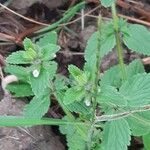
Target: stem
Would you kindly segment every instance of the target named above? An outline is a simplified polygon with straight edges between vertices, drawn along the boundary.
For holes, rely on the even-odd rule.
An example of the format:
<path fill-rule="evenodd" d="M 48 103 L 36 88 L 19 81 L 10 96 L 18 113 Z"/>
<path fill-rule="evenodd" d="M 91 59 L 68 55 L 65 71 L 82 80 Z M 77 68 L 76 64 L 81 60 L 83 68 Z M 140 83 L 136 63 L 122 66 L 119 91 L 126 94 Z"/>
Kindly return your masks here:
<path fill-rule="evenodd" d="M 93 135 L 95 120 L 95 116 L 96 116 L 95 114 L 97 103 L 98 87 L 98 85 L 100 74 L 100 69 L 99 71 L 100 67 L 101 58 L 100 54 L 101 42 L 101 31 L 102 25 L 101 27 L 102 21 L 102 19 L 100 15 L 98 22 L 98 41 L 96 53 L 96 67 L 95 76 L 94 85 L 94 89 L 93 104 L 93 112 L 92 121 L 93 123 L 90 129 L 89 128 L 88 139 L 87 146 L 88 150 L 91 150 L 92 137 Z"/>
<path fill-rule="evenodd" d="M 97 99 L 98 89 L 98 85 L 100 74 L 100 69 L 99 71 L 101 59 L 100 53 L 101 43 L 101 38 L 100 40 L 101 36 L 101 28 L 100 30 L 101 26 L 102 19 L 101 21 L 101 17 L 100 15 L 98 22 L 98 35 L 97 39 L 98 37 L 98 42 L 96 54 L 96 70 L 95 74 L 94 89 L 94 93 L 93 108 L 93 120 L 91 121 L 94 121 L 95 117 L 95 112 L 97 104 Z"/>
<path fill-rule="evenodd" d="M 118 57 L 121 70 L 122 78 L 124 81 L 127 77 L 126 69 L 125 67 L 123 57 L 123 49 L 121 43 L 121 39 L 119 30 L 118 19 L 116 8 L 115 3 L 113 3 L 111 9 L 112 10 L 113 22 L 115 34 L 116 41 L 116 45 Z"/>

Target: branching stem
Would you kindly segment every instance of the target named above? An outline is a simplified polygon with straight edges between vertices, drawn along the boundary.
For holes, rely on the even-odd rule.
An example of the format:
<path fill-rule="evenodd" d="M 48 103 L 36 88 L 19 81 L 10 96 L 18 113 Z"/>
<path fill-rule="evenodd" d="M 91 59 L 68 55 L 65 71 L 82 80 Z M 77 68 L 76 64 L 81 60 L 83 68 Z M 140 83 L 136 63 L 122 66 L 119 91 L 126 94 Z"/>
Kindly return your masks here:
<path fill-rule="evenodd" d="M 126 111 L 111 115 L 107 115 L 97 116 L 95 122 L 98 123 L 96 122 L 110 121 L 119 119 L 124 118 L 130 116 L 134 116 L 132 115 L 139 112 L 143 112 L 148 111 L 150 110 L 150 105 L 148 105 L 146 106 L 140 107 L 133 110 Z"/>

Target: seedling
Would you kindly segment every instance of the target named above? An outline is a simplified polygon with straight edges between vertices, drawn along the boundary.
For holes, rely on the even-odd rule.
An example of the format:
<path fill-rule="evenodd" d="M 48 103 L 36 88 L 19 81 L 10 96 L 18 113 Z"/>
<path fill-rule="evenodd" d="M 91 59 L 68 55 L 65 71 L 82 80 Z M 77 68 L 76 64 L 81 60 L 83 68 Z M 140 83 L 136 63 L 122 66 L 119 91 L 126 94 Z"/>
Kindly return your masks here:
<path fill-rule="evenodd" d="M 7 64 L 5 71 L 18 77 L 18 81 L 8 85 L 7 89 L 14 94 L 15 97 L 20 97 L 31 96 L 33 97 L 29 104 L 26 105 L 22 117 L 4 116 L 0 116 L 0 126 L 14 126 L 37 125 L 43 124 L 46 125 L 58 125 L 62 134 L 66 135 L 67 144 L 69 150 L 127 150 L 127 148 L 130 144 L 131 136 L 142 136 L 146 150 L 150 149 L 149 141 L 150 133 L 150 74 L 145 72 L 143 65 L 140 60 L 135 60 L 128 65 L 124 64 L 123 55 L 123 46 L 127 47 L 131 50 L 141 54 L 150 55 L 150 33 L 144 26 L 135 24 L 129 24 L 125 21 L 118 18 L 116 11 L 114 0 L 102 0 L 102 4 L 106 7 L 111 6 L 113 19 L 105 24 L 100 17 L 98 21 L 98 29 L 89 39 L 86 47 L 84 57 L 86 62 L 82 70 L 72 64 L 67 67 L 70 75 L 68 78 L 61 75 L 57 74 L 57 64 L 54 60 L 55 57 L 60 48 L 57 44 L 57 36 L 56 32 L 52 32 L 48 33 L 34 44 L 28 37 L 24 41 L 24 50 L 12 53 L 6 60 Z M 99 70 L 102 58 L 112 50 L 114 47 L 118 55 L 119 64 L 104 72 L 102 77 Z M 50 107 L 52 94 L 54 96 L 66 115 L 61 119 L 47 118 L 43 117 Z"/>

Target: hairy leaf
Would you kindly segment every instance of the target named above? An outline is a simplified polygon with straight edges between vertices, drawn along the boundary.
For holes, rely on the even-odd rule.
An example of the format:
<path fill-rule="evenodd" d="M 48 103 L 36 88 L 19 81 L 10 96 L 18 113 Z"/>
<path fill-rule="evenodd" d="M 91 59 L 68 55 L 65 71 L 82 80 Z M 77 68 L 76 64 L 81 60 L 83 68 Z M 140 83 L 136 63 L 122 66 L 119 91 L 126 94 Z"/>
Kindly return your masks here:
<path fill-rule="evenodd" d="M 142 115 L 143 114 L 137 113 L 133 115 L 132 115 L 127 118 L 127 120 L 131 129 L 132 135 L 135 136 L 141 136 L 147 134 L 149 131 L 150 133 L 150 125 L 149 123 L 145 123 L 147 122 L 147 118 Z M 146 113 L 149 117 L 150 113 L 147 114 L 147 112 L 143 112 L 146 116 Z"/>
<path fill-rule="evenodd" d="M 134 107 L 138 107 L 143 106 L 149 104 L 150 104 L 150 74 L 148 74 L 144 73 L 146 74 L 139 74 L 134 76 L 128 80 L 123 83 L 120 89 L 120 91 L 125 97 L 128 102 L 128 105 Z"/>
<path fill-rule="evenodd" d="M 150 55 L 150 33 L 144 26 L 135 24 L 133 25 L 129 25 L 129 32 L 128 34 L 130 35 L 124 34 L 124 35 L 123 39 L 126 46 L 130 49 L 136 52 L 147 55 Z"/>
<path fill-rule="evenodd" d="M 67 89 L 67 85 L 69 81 L 68 82 L 68 78 L 59 74 L 57 74 L 54 82 L 55 88 L 58 92 L 59 91 L 62 90 Z"/>
<path fill-rule="evenodd" d="M 82 89 L 78 90 L 77 87 L 73 87 L 68 89 L 67 90 L 65 94 L 64 99 L 63 101 L 64 103 L 65 104 L 67 105 L 73 103 L 75 101 L 81 101 L 85 96 L 85 91 Z"/>
<path fill-rule="evenodd" d="M 106 86 L 101 86 L 101 90 L 99 94 L 97 99 L 100 104 L 104 103 L 110 105 L 115 106 L 113 105 L 118 106 L 126 106 L 127 104 L 127 102 L 123 95 L 118 91 L 117 90 L 116 88 L 111 86 L 105 85 Z"/>
<path fill-rule="evenodd" d="M 6 58 L 6 62 L 10 64 L 29 64 L 32 62 L 30 60 L 25 58 L 25 53 L 26 55 L 25 51 L 16 51 L 18 52 L 14 52 L 11 54 Z"/>
<path fill-rule="evenodd" d="M 47 94 L 45 96 L 45 94 L 41 96 L 37 97 L 36 96 L 32 99 L 30 103 L 25 106 L 24 112 L 24 116 L 30 118 L 37 118 L 41 119 L 45 114 L 48 110 L 50 105 L 50 95 L 49 93 Z"/>
<path fill-rule="evenodd" d="M 6 90 L 7 88 L 10 92 L 14 93 L 13 96 L 18 97 L 23 97 L 30 96 L 34 95 L 32 91 L 31 86 L 27 83 L 22 83 L 16 82 L 18 83 L 12 83 L 8 85 L 7 84 Z"/>
<path fill-rule="evenodd" d="M 82 102 L 76 102 L 72 103 L 68 105 L 65 106 L 72 112 L 75 112 L 81 114 L 89 114 L 90 112 L 89 107 L 88 107 Z"/>
<path fill-rule="evenodd" d="M 49 76 L 49 80 L 53 80 L 54 77 L 57 71 L 57 63 L 53 61 L 51 61 L 43 63 L 43 67 L 47 72 Z"/>
<path fill-rule="evenodd" d="M 111 67 L 109 70 L 105 71 L 101 78 L 100 85 L 108 85 L 116 87 L 120 87 L 121 83 L 121 74 L 119 66 L 117 65 L 118 66 Z"/>
<path fill-rule="evenodd" d="M 49 32 L 45 34 L 44 35 L 42 38 L 40 38 L 38 42 L 35 43 L 40 46 L 41 47 L 42 47 L 48 44 L 55 44 L 56 46 L 57 42 L 57 37 L 58 39 L 57 34 L 55 31 L 51 31 L 53 32 Z"/>
<path fill-rule="evenodd" d="M 144 73 L 145 72 L 144 67 L 142 63 L 139 59 L 132 61 L 127 67 L 127 77 L 130 78 L 137 74 L 142 73 Z"/>
<path fill-rule="evenodd" d="M 61 133 L 66 135 L 67 141 L 68 150 L 85 150 L 86 148 L 86 138 L 84 138 L 80 135 L 78 131 L 78 127 L 77 126 L 63 125 L 59 128 L 61 132 Z M 88 128 L 85 126 L 80 126 L 80 128 L 82 131 L 87 133 L 88 132 Z M 66 120 L 66 116 L 64 119 Z"/>
<path fill-rule="evenodd" d="M 120 66 L 118 65 L 112 67 L 111 68 L 104 72 L 104 74 L 101 78 L 100 84 L 103 85 L 109 85 L 114 86 L 119 88 L 120 87 L 122 83 L 121 78 Z M 128 79 L 135 75 L 140 73 L 144 73 L 145 71 L 144 72 L 144 67 L 141 61 L 139 60 L 136 60 L 132 61 L 127 67 L 126 65 L 127 77 Z"/>
<path fill-rule="evenodd" d="M 23 42 L 24 48 L 26 51 L 30 48 L 34 50 L 35 49 L 34 45 L 30 39 L 29 38 L 25 38 Z"/>
<path fill-rule="evenodd" d="M 104 133 L 102 141 L 102 145 L 104 150 L 127 150 L 127 147 L 130 143 L 131 138 L 130 136 L 131 134 L 129 126 L 126 120 L 124 119 L 119 119 L 121 120 L 117 120 L 109 122 L 106 123 L 104 129 Z"/>
<path fill-rule="evenodd" d="M 41 68 L 40 71 L 40 73 L 38 77 L 34 77 L 32 73 L 30 75 L 30 82 L 32 89 L 32 90 L 36 96 L 41 95 L 42 95 L 44 91 L 49 85 L 50 84 L 49 79 L 49 75 L 48 71 L 44 68 Z"/>
<path fill-rule="evenodd" d="M 101 41 L 100 40 L 100 44 L 101 42 L 99 52 L 100 53 L 100 57 L 103 58 L 104 55 L 108 54 L 108 52 L 110 52 L 114 47 L 116 43 L 112 23 L 111 23 L 104 25 L 101 30 L 102 30 L 100 36 L 98 32 L 93 33 L 91 37 L 89 39 L 87 43 L 87 45 L 85 51 L 85 57 L 86 63 L 85 67 L 88 71 L 93 72 L 95 72 L 96 68 L 96 52 L 98 48 L 98 41 L 99 43 L 98 37 Z"/>
<path fill-rule="evenodd" d="M 42 59 L 44 61 L 46 61 L 54 59 L 56 56 L 56 54 L 54 54 L 60 50 L 60 47 L 58 45 L 52 44 L 48 44 L 42 47 L 42 56 L 43 54 Z"/>
<path fill-rule="evenodd" d="M 83 71 L 79 69 L 79 68 L 74 65 L 69 65 L 68 68 L 70 74 L 75 78 L 78 76 L 82 75 L 83 73 Z"/>
<path fill-rule="evenodd" d="M 26 68 L 20 66 L 12 65 L 7 65 L 5 68 L 5 72 L 8 73 L 10 73 L 18 77 L 19 80 L 27 81 L 29 77 L 29 74 Z"/>

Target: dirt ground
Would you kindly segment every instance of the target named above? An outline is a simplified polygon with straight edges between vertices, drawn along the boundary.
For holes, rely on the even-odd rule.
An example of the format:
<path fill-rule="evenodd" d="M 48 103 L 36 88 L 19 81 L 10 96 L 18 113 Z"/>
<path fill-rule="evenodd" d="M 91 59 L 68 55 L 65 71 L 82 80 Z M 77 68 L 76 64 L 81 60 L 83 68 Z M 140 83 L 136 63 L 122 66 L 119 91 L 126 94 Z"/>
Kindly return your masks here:
<path fill-rule="evenodd" d="M 59 66 L 58 72 L 62 74 L 67 75 L 67 65 L 72 63 L 82 68 L 84 61 L 83 55 L 85 46 L 88 39 L 93 32 L 96 31 L 96 16 L 98 16 L 100 9 L 103 17 L 104 16 L 106 20 L 110 18 L 110 10 L 104 8 L 100 8 L 96 10 L 91 14 L 85 18 L 85 25 L 84 29 L 81 29 L 81 21 L 75 22 L 69 25 L 68 25 L 59 32 L 59 43 L 61 47 L 61 51 L 57 55 L 56 61 L 58 62 Z M 65 140 L 59 132 L 57 127 L 52 128 L 48 126 L 38 126 L 36 127 L 31 127 L 5 128 L 0 128 L 0 150 L 65 150 Z M 34 33 L 35 29 L 44 27 L 40 25 L 19 17 L 13 13 L 0 7 L 0 35 L 2 33 L 9 37 L 7 40 L 1 36 L 0 36 L 0 54 L 5 58 L 9 54 L 14 51 L 21 49 L 20 41 L 26 36 L 30 37 L 34 37 Z M 65 0 L 24 0 L 22 1 L 18 0 L 14 0 L 9 2 L 7 6 L 16 12 L 36 21 L 41 22 L 46 24 L 50 24 L 56 21 L 62 17 L 62 11 L 68 9 L 72 5 L 74 1 L 69 0 L 63 1 Z M 28 101 L 28 99 L 21 100 L 12 98 L 10 94 L 5 95 L 3 91 L 4 90 L 0 90 L 0 115 L 20 115 L 24 106 Z M 125 7 L 118 2 L 118 10 L 120 14 L 126 15 L 132 17 L 138 18 L 150 23 L 150 17 L 147 10 L 150 10 L 150 0 L 136 0 L 132 1 L 128 0 L 126 4 L 131 4 L 141 9 L 145 10 L 145 12 L 142 12 L 137 9 L 133 9 Z M 116 54 L 114 50 L 106 56 L 103 60 L 101 67 L 101 73 L 107 69 L 113 65 L 118 63 Z M 125 47 L 124 58 L 127 64 L 135 58 L 144 57 L 131 52 Z M 142 148 L 142 141 L 139 139 L 132 139 L 132 145 L 129 150 L 137 150 Z M 90 0 L 86 7 L 84 11 L 86 13 L 97 7 L 97 0 Z M 61 115 L 58 110 L 56 105 L 54 104 L 47 115 L 55 117 L 60 117 Z M 0 3 L 6 4 L 7 0 L 0 0 Z M 80 13 L 73 18 L 73 20 L 80 17 Z M 137 23 L 132 20 L 129 22 Z M 19 38 L 19 42 L 17 41 Z"/>

